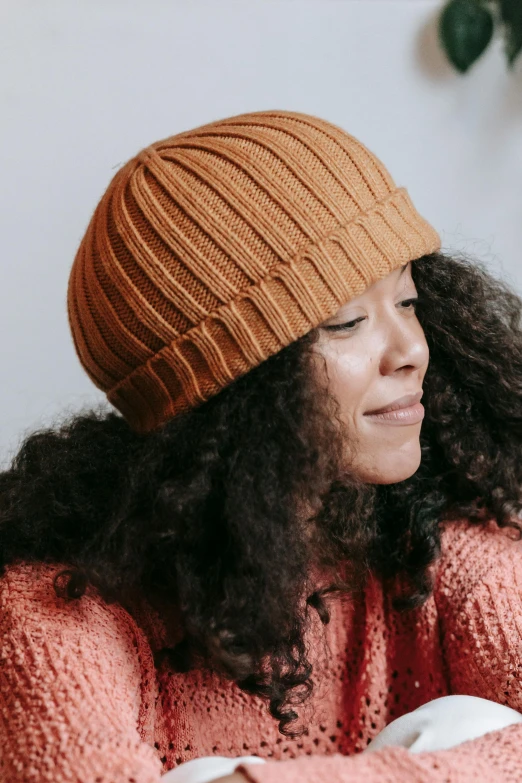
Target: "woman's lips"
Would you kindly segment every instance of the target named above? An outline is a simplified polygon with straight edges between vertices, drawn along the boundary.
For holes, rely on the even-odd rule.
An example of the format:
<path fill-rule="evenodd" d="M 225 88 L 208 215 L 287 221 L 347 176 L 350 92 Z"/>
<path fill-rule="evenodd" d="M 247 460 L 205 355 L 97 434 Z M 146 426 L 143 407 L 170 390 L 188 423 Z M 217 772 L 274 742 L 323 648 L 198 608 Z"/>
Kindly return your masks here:
<path fill-rule="evenodd" d="M 421 388 L 419 391 L 405 395 L 382 407 L 365 412 L 366 413 L 371 415 L 376 414 L 385 413 L 413 406 L 420 401 L 423 395 L 423 391 Z"/>
<path fill-rule="evenodd" d="M 384 413 L 364 414 L 365 418 L 372 421 L 395 425 L 409 425 L 418 423 L 424 418 L 425 410 L 423 404 L 419 402 L 411 406 Z"/>

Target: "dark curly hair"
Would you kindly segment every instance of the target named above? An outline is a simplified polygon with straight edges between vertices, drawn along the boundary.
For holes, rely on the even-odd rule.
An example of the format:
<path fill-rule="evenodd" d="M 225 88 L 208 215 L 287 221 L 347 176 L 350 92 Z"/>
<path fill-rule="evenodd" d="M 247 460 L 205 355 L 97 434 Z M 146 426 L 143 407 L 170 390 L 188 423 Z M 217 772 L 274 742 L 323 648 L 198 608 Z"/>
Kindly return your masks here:
<path fill-rule="evenodd" d="M 309 359 L 317 329 L 296 341 L 200 406 L 167 422 L 159 431 L 137 435 L 117 412 L 90 409 L 27 436 L 7 469 L 0 474 L 0 575 L 10 563 L 34 561 L 64 564 L 54 581 L 57 593 L 78 600 L 92 583 L 106 602 L 129 604 L 136 593 L 177 609 L 165 614 L 165 623 L 182 622 L 183 642 L 163 651 L 170 665 L 180 668 L 205 664 L 233 679 L 242 689 L 265 698 L 282 734 L 298 736 L 296 705 L 303 703 L 314 685 L 303 637 L 310 608 L 327 624 L 330 594 L 358 594 L 371 570 L 385 580 L 400 578 L 403 589 L 394 594 L 394 606 L 403 612 L 421 605 L 433 591 L 432 565 L 439 557 L 442 522 L 465 517 L 478 524 L 490 519 L 520 531 L 522 468 L 522 300 L 478 262 L 462 256 L 434 253 L 412 262 L 412 274 L 419 296 L 417 315 L 429 345 L 430 361 L 424 381 L 425 416 L 420 435 L 422 460 L 415 475 L 392 485 L 366 485 L 339 465 L 347 447 L 335 400 L 314 380 Z M 329 573 L 324 585 L 313 583 L 310 573 Z"/>

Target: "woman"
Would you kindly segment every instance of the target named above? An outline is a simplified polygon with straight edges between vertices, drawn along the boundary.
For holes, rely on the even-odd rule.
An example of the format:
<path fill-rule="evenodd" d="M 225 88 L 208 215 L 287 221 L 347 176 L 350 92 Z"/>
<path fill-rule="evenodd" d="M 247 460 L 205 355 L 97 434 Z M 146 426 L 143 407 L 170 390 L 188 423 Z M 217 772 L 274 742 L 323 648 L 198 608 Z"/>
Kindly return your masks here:
<path fill-rule="evenodd" d="M 370 150 L 342 129 L 314 116 L 288 111 L 260 111 L 220 120 L 149 145 L 117 172 L 96 208 L 74 261 L 68 288 L 69 323 L 79 359 L 91 379 L 118 411 L 79 413 L 58 427 L 31 433 L 0 480 L 2 641 L 0 746 L 4 780 L 148 783 L 183 774 L 185 762 L 208 757 L 236 759 L 210 776 L 243 781 L 519 780 L 522 774 L 520 555 L 522 384 L 521 300 L 477 264 L 440 252 L 440 238 Z M 503 712 L 478 735 L 467 710 L 468 729 L 449 742 L 377 742 L 393 724 L 460 693 Z"/>

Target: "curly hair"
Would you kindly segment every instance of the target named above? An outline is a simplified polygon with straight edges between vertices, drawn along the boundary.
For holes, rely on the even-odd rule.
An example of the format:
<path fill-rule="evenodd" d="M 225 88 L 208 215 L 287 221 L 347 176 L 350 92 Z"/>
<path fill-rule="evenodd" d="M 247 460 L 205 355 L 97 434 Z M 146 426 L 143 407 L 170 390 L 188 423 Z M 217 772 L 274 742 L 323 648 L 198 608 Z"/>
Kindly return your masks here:
<path fill-rule="evenodd" d="M 198 407 L 167 422 L 161 429 L 145 435 L 135 433 L 117 412 L 89 409 L 27 436 L 7 469 L 0 474 L 0 576 L 10 563 L 37 561 L 64 565 L 55 578 L 55 591 L 72 600 L 81 598 L 90 582 L 107 603 L 118 601 L 129 607 L 135 592 L 174 609 L 165 613 L 165 623 L 182 623 L 183 639 L 176 648 L 164 648 L 160 657 L 179 670 L 206 664 L 235 681 L 244 690 L 264 698 L 283 735 L 298 736 L 303 730 L 294 707 L 303 703 L 313 689 L 312 670 L 303 638 L 311 608 L 328 623 L 328 602 L 334 594 L 356 596 L 371 571 L 387 581 L 400 577 L 405 590 L 394 592 L 394 607 L 403 612 L 421 605 L 433 591 L 433 565 L 440 555 L 442 523 L 464 517 L 479 525 L 493 517 L 500 527 L 522 528 L 516 518 L 522 508 L 522 363 L 521 300 L 504 282 L 494 279 L 479 262 L 439 252 L 412 261 L 412 274 L 419 296 L 417 315 L 429 345 L 430 361 L 424 381 L 425 416 L 421 430 L 421 465 L 411 478 L 392 485 L 365 485 L 345 467 L 346 444 L 337 403 L 310 371 L 310 356 L 318 329 L 305 335 Z M 322 585 L 312 581 L 315 567 L 330 575 Z"/>

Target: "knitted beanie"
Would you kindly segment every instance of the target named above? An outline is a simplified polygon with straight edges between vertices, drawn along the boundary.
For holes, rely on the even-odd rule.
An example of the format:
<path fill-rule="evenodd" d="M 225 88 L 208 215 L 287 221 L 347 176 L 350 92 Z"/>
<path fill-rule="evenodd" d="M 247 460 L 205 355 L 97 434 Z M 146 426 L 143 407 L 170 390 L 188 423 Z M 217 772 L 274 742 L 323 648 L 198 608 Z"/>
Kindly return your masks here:
<path fill-rule="evenodd" d="M 283 110 L 265 110 L 218 120 L 158 141 L 140 151 L 117 171 L 96 207 L 73 262 L 67 293 L 68 317 L 76 352 L 88 376 L 137 433 L 147 433 L 160 427 L 171 418 L 198 405 L 336 313 L 339 307 L 399 266 L 440 249 L 439 235 L 415 209 L 405 188 L 397 186 L 381 162 L 361 142 L 336 125 L 311 115 Z"/>

